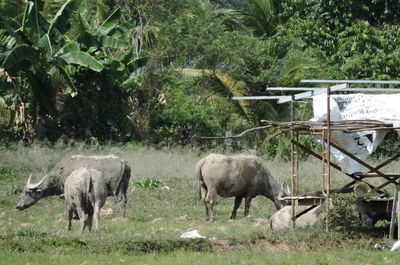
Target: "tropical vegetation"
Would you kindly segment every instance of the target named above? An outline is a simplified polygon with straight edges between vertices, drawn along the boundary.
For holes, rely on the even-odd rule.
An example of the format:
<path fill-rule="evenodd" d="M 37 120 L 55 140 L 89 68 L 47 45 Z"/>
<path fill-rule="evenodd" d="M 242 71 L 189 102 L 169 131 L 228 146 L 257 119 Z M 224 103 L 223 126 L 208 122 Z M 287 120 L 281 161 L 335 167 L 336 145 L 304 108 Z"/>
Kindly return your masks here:
<path fill-rule="evenodd" d="M 400 46 L 399 37 L 400 3 L 393 0 L 360 1 L 316 0 L 198 0 L 154 1 L 132 0 L 0 0 L 0 134 L 3 141 L 20 141 L 31 143 L 36 140 L 44 140 L 49 142 L 83 140 L 91 143 L 142 142 L 154 145 L 207 145 L 211 142 L 203 140 L 201 136 L 223 136 L 227 133 L 236 134 L 259 124 L 261 119 L 282 120 L 289 119 L 289 106 L 265 101 L 232 101 L 231 96 L 252 95 L 267 95 L 266 86 L 298 86 L 301 79 L 319 78 L 328 79 L 397 79 L 400 71 Z M 243 141 L 253 147 L 264 146 L 266 151 L 278 143 L 271 142 L 265 132 L 259 131 L 250 135 Z M 309 111 L 309 105 L 299 104 L 297 111 L 302 116 Z"/>

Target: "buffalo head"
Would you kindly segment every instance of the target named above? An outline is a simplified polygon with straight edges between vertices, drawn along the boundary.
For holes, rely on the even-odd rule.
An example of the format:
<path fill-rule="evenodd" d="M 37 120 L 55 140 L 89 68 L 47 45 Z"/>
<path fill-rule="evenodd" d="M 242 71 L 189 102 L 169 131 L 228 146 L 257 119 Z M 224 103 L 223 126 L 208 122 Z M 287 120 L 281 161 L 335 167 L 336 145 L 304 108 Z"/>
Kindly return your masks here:
<path fill-rule="evenodd" d="M 281 188 L 276 195 L 275 200 L 275 204 L 278 210 L 290 204 L 283 200 L 279 200 L 285 197 L 287 197 L 291 195 L 290 190 L 288 186 L 286 186 L 286 190 L 283 186 L 284 185 L 280 185 Z"/>
<path fill-rule="evenodd" d="M 33 205 L 34 204 L 43 197 L 43 189 L 41 188 L 41 184 L 42 184 L 45 178 L 38 182 L 39 183 L 31 184 L 31 174 L 28 179 L 28 181 L 22 193 L 19 201 L 17 204 L 16 208 L 20 210 L 23 210 Z"/>

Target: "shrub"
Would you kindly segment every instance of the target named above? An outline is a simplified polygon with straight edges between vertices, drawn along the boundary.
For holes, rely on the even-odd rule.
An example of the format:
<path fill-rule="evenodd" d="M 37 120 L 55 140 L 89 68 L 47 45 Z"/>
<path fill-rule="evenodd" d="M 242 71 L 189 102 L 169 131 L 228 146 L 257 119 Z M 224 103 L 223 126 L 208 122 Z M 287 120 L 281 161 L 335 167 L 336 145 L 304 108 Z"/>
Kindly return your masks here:
<path fill-rule="evenodd" d="M 217 116 L 213 107 L 203 104 L 190 95 L 188 95 L 183 91 L 183 87 L 178 86 L 171 88 L 166 88 L 167 104 L 156 107 L 151 113 L 151 125 L 154 131 L 152 136 L 155 143 L 167 145 L 174 144 L 188 144 L 193 142 L 193 136 L 213 136 L 223 133 L 216 118 Z"/>
<path fill-rule="evenodd" d="M 360 226 L 360 219 L 357 212 L 356 207 L 356 200 L 352 194 L 338 194 L 332 197 L 332 202 L 333 206 L 328 213 L 328 217 L 329 223 L 330 228 L 336 231 L 343 232 L 354 232 L 354 228 Z"/>
<path fill-rule="evenodd" d="M 143 189 L 155 189 L 163 186 L 164 185 L 160 180 L 152 178 L 146 177 L 146 178 L 139 181 L 135 182 L 135 187 Z"/>
<path fill-rule="evenodd" d="M 275 159 L 273 158 L 281 159 L 288 162 L 291 158 L 291 139 L 289 134 L 285 134 L 287 135 L 280 136 L 270 139 L 266 139 L 263 141 L 260 149 L 260 153 L 265 157 L 269 159 Z M 310 149 L 314 149 L 321 148 L 321 145 L 313 138 L 303 134 L 299 134 L 298 141 L 301 144 Z M 307 159 L 309 155 L 306 153 L 301 151 L 299 147 L 299 159 L 303 160 Z"/>

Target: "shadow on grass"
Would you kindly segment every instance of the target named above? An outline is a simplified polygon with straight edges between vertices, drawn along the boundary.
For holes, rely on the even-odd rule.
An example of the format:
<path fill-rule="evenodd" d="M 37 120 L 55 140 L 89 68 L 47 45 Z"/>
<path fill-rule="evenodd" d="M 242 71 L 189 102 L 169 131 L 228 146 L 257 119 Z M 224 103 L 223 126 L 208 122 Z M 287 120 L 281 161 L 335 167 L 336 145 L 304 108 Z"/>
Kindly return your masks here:
<path fill-rule="evenodd" d="M 178 251 L 203 252 L 220 252 L 240 250 L 284 251 L 291 251 L 298 250 L 307 251 L 330 250 L 341 249 L 350 246 L 356 246 L 362 248 L 369 248 L 376 242 L 381 242 L 387 233 L 387 227 L 369 228 L 353 228 L 353 233 L 331 230 L 326 233 L 323 226 L 316 226 L 318 227 L 281 231 L 278 233 L 267 231 L 267 233 L 255 233 L 245 238 L 236 237 L 234 236 L 223 239 L 153 239 L 133 238 L 135 239 L 112 237 L 102 238 L 101 234 L 89 233 L 82 235 L 56 235 L 51 233 L 43 232 L 30 228 L 26 228 L 14 231 L 6 234 L 0 235 L 0 249 L 10 252 L 23 253 L 36 253 L 40 252 L 63 253 L 81 253 L 104 254 L 120 253 L 126 255 L 141 255 L 151 253 L 166 254 Z"/>
<path fill-rule="evenodd" d="M 33 229 L 23 229 L 9 234 L 0 236 L 0 249 L 7 250 L 14 252 L 42 252 L 57 249 L 61 252 L 72 251 L 88 251 L 91 253 L 111 253 L 115 252 L 127 254 L 143 254 L 156 252 L 157 253 L 169 253 L 174 251 L 181 250 L 200 252 L 208 252 L 212 250 L 212 245 L 209 240 L 201 239 L 194 239 L 190 240 L 184 239 L 178 239 L 174 240 L 170 239 L 159 240 L 155 239 L 119 240 L 100 240 L 95 238 L 87 239 L 83 239 L 78 236 L 62 236 L 36 231 Z"/>

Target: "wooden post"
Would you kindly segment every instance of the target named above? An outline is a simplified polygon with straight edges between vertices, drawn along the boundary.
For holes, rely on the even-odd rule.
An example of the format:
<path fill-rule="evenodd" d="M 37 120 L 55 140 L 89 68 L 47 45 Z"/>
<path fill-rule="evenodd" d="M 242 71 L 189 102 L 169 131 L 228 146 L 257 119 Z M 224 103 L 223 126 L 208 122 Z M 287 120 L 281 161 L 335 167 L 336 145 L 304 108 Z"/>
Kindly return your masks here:
<path fill-rule="evenodd" d="M 400 238 L 400 195 L 399 197 L 400 189 L 400 184 L 398 184 L 396 189 L 397 199 L 397 227 L 398 225 L 397 237 L 398 241 Z"/>
<path fill-rule="evenodd" d="M 395 190 L 394 197 L 392 205 L 391 220 L 390 224 L 390 228 L 389 239 L 394 239 L 394 231 L 396 220 L 396 212 L 397 210 L 397 215 L 399 215 L 398 205 L 399 185 L 397 185 Z M 398 236 L 400 235 L 398 230 Z M 398 223 L 399 219 L 399 217 L 397 220 Z M 399 224 L 398 227 L 400 227 Z"/>
<path fill-rule="evenodd" d="M 297 154 L 295 152 L 295 144 L 294 142 L 295 132 L 292 125 L 291 134 L 291 167 L 292 179 L 291 186 L 292 184 L 291 191 L 291 195 L 293 199 L 295 195 L 295 182 L 296 176 L 294 175 L 298 174 L 295 171 L 295 162 Z M 296 200 L 292 199 L 291 203 L 292 211 L 292 223 L 294 229 L 296 226 Z M 291 100 L 291 120 L 293 123 L 295 116 L 295 111 L 294 107 L 295 101 L 294 95 L 292 93 Z"/>
<path fill-rule="evenodd" d="M 330 130 L 331 120 L 330 105 L 331 89 L 328 85 L 327 92 L 327 119 L 326 123 L 327 131 L 327 149 L 327 175 L 326 196 L 326 202 L 325 200 L 326 206 L 325 204 L 326 210 L 326 230 L 328 233 L 329 227 L 329 211 L 330 191 L 330 181 L 331 183 L 330 176 L 331 174 L 330 169 L 331 159 L 330 155 L 331 149 L 331 139 Z"/>

